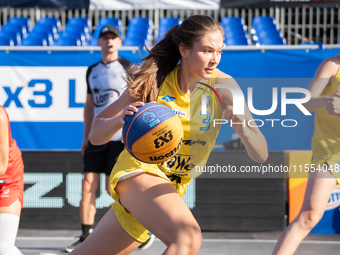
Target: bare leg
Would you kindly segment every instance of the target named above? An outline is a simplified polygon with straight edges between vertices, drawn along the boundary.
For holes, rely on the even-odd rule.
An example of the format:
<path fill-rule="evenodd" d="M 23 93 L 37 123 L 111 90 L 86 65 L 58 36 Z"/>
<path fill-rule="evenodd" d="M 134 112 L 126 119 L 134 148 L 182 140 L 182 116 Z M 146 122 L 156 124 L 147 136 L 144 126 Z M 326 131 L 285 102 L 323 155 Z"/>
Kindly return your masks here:
<path fill-rule="evenodd" d="M 164 244 L 168 246 L 164 254 L 174 254 L 178 255 L 185 254 L 194 254 L 199 250 L 202 239 L 201 232 L 199 226 L 191 212 L 175 189 L 172 184 L 161 178 L 150 174 L 143 174 L 130 178 L 121 182 L 122 185 L 117 186 L 116 191 L 120 196 L 120 200 L 124 207 L 128 209 L 140 223 L 161 240 Z M 129 180 L 134 184 L 124 183 Z"/>
<path fill-rule="evenodd" d="M 138 242 L 129 235 L 121 226 L 112 208 L 110 208 L 97 225 L 92 233 L 86 238 L 84 242 L 69 254 L 76 255 L 91 255 L 95 254 L 102 255 L 111 255 L 115 254 L 119 255 L 124 254 L 129 254 L 139 246 L 141 242 Z"/>
<path fill-rule="evenodd" d="M 138 221 L 161 240 L 168 246 L 164 253 L 165 254 L 181 255 L 196 254 L 200 247 L 202 239 L 200 228 L 190 211 L 171 183 L 159 177 L 149 174 L 144 173 L 127 179 L 118 183 L 116 190 L 120 197 L 120 201 L 125 208 L 130 211 Z M 98 254 L 102 255 L 111 254 L 128 254 L 140 245 L 140 244 L 124 231 L 111 208 L 89 237 L 78 247 L 71 253 L 75 255 L 79 254 L 83 255 Z"/>
<path fill-rule="evenodd" d="M 301 242 L 308 234 L 313 227 L 319 222 L 322 217 L 331 193 L 333 189 L 336 184 L 336 179 L 332 176 L 330 172 L 325 173 L 311 172 L 309 176 L 303 203 L 301 210 L 299 214 L 294 220 L 285 230 L 280 237 L 273 251 L 272 255 L 289 255 L 294 253 L 298 246 Z"/>
<path fill-rule="evenodd" d="M 16 201 L 9 206 L 7 207 L 0 207 L 0 213 L 9 213 L 17 215 L 19 217 L 20 217 L 21 211 L 21 204 L 18 198 Z"/>
<path fill-rule="evenodd" d="M 87 172 L 89 173 L 84 173 L 84 178 L 82 184 L 82 199 L 80 202 L 80 213 L 81 223 L 84 224 L 89 225 L 93 225 L 95 220 L 96 208 L 95 202 L 96 198 L 96 190 L 98 186 L 100 175 L 99 173 L 93 173 Z"/>

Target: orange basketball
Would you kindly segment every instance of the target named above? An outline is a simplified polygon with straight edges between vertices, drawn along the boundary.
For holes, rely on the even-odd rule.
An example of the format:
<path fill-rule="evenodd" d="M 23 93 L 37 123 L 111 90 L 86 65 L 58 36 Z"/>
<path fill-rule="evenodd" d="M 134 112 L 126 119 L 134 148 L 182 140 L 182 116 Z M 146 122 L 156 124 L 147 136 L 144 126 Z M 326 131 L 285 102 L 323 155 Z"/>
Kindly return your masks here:
<path fill-rule="evenodd" d="M 149 163 L 160 163 L 165 161 L 175 155 L 179 150 L 183 141 L 183 127 L 179 118 L 172 109 L 162 104 L 156 103 L 147 103 L 143 106 L 138 108 L 138 112 L 131 116 L 127 116 L 123 128 L 123 138 L 126 148 L 131 155 L 142 162 Z"/>

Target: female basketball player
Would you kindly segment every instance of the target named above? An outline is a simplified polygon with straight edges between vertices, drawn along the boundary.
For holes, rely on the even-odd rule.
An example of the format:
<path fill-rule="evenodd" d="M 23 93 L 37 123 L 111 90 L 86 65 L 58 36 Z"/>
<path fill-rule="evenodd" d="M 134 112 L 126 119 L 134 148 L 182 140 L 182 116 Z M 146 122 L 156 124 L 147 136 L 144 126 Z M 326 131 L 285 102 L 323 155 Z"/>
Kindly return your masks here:
<path fill-rule="evenodd" d="M 340 166 L 338 162 L 340 162 L 340 90 L 339 91 L 340 72 L 339 68 L 340 62 L 340 55 L 328 58 L 324 60 L 318 68 L 312 81 L 308 88 L 311 93 L 311 99 L 303 105 L 311 112 L 315 110 L 315 126 L 314 135 L 312 141 L 312 149 L 313 157 L 309 171 L 309 175 L 303 203 L 300 213 L 282 234 L 277 243 L 272 254 L 283 255 L 293 254 L 302 240 L 305 238 L 310 231 L 321 219 L 332 191 L 335 185 L 340 182 Z"/>
<path fill-rule="evenodd" d="M 246 123 L 252 117 L 247 107 L 244 115 L 233 114 L 232 102 L 232 95 L 230 91 L 217 90 L 223 102 L 223 107 L 207 102 L 207 113 L 204 117 L 200 115 L 202 90 L 198 89 L 198 80 L 213 87 L 215 83 L 228 83 L 238 86 L 230 76 L 223 73 L 216 68 L 220 61 L 223 44 L 223 30 L 220 24 L 210 17 L 201 15 L 196 15 L 188 18 L 180 25 L 170 29 L 162 40 L 153 48 L 145 59 L 140 69 L 127 79 L 130 86 L 128 91 L 95 118 L 90 136 L 91 143 L 100 144 L 108 141 L 123 126 L 125 117 L 138 111 L 137 107 L 142 105 L 146 102 L 155 101 L 167 105 L 178 112 L 184 128 L 184 140 L 189 141 L 183 144 L 179 152 L 169 161 L 156 165 L 143 163 L 135 160 L 125 149 L 121 154 L 110 176 L 111 194 L 116 202 L 81 246 L 74 250 L 71 254 L 128 254 L 149 238 L 150 232 L 159 238 L 167 247 L 164 254 L 194 254 L 199 250 L 202 240 L 200 228 L 188 207 L 181 198 L 185 192 L 191 178 L 198 174 L 194 172 L 194 166 L 205 164 L 215 142 L 218 132 L 218 127 L 209 126 L 210 122 L 206 120 L 208 114 L 211 119 L 225 119 L 237 123 Z M 268 155 L 266 142 L 259 129 L 247 125 L 239 124 L 232 127 L 239 134 L 251 158 L 258 162 L 264 162 Z M 192 142 L 200 139 L 203 143 L 196 143 Z"/>
<path fill-rule="evenodd" d="M 23 197 L 24 183 L 23 181 L 24 167 L 20 151 L 14 139 L 12 139 L 8 115 L 4 108 L 0 105 L 0 254 L 17 255 L 22 255 L 22 253 L 14 246 L 19 224 L 21 209 L 23 206 Z"/>

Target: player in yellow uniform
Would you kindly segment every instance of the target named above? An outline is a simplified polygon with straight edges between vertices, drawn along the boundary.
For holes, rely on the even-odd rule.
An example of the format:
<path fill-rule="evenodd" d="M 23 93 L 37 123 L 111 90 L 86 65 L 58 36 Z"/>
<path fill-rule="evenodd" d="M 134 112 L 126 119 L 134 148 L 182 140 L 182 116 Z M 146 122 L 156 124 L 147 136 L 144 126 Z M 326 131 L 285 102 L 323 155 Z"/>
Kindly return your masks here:
<path fill-rule="evenodd" d="M 340 54 L 326 59 L 321 63 L 316 72 L 314 78 L 308 88 L 311 93 L 311 99 L 303 105 L 311 112 L 315 110 L 315 126 L 314 135 L 312 139 L 312 152 L 313 156 L 311 164 L 309 168 L 309 177 L 302 207 L 299 214 L 283 233 L 277 243 L 272 254 L 279 255 L 286 255 L 293 254 L 300 243 L 310 231 L 321 219 L 332 191 L 335 185 L 340 183 L 340 146 L 340 82 Z"/>
<path fill-rule="evenodd" d="M 216 68 L 220 61 L 223 45 L 223 28 L 212 17 L 201 15 L 195 15 L 184 20 L 181 24 L 170 29 L 159 43 L 152 48 L 138 71 L 129 76 L 128 81 L 130 88 L 116 102 L 109 106 L 95 118 L 90 135 L 90 139 L 93 144 L 101 144 L 108 140 L 123 126 L 125 117 L 138 111 L 138 106 L 142 106 L 146 102 L 156 101 L 167 105 L 173 109 L 180 118 L 184 129 L 184 141 L 182 147 L 174 157 L 160 165 L 143 163 L 135 159 L 125 150 L 121 154 L 110 176 L 111 194 L 116 201 L 91 234 L 72 254 L 129 254 L 149 237 L 149 231 L 159 238 L 167 247 L 163 254 L 194 254 L 199 250 L 202 238 L 199 226 L 189 209 L 181 198 L 185 191 L 190 179 L 196 175 L 193 170 L 195 165 L 205 163 L 211 151 L 218 132 L 218 128 L 200 129 L 201 122 L 200 109 L 202 90 L 198 89 L 198 81 L 204 82 L 208 85 L 213 86 L 224 79 L 229 79 L 234 85 L 238 86 L 230 76 L 223 73 Z M 251 158 L 258 162 L 264 162 L 268 156 L 267 145 L 263 136 L 257 127 L 251 127 L 247 125 L 238 125 L 233 128 L 240 136 Z M 233 114 L 231 91 L 217 90 L 223 102 L 223 107 L 211 103 L 206 105 L 210 117 L 220 119 L 224 116 L 229 121 L 239 122 L 253 118 L 247 108 L 244 115 Z"/>

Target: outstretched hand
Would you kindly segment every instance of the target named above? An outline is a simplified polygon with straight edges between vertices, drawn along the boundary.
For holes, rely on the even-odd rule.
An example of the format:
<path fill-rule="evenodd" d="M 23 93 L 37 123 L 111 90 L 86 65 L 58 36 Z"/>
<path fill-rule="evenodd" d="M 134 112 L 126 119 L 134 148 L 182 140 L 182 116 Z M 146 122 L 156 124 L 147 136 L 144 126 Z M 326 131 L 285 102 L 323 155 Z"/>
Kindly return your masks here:
<path fill-rule="evenodd" d="M 333 94 L 327 97 L 325 97 L 326 104 L 326 109 L 330 115 L 334 115 L 340 117 L 340 89 Z"/>
<path fill-rule="evenodd" d="M 245 115 L 238 115 L 233 113 L 233 106 L 227 106 L 223 113 L 225 119 L 230 122 L 232 126 L 236 133 L 240 134 L 245 126 L 246 126 L 245 121 Z"/>

